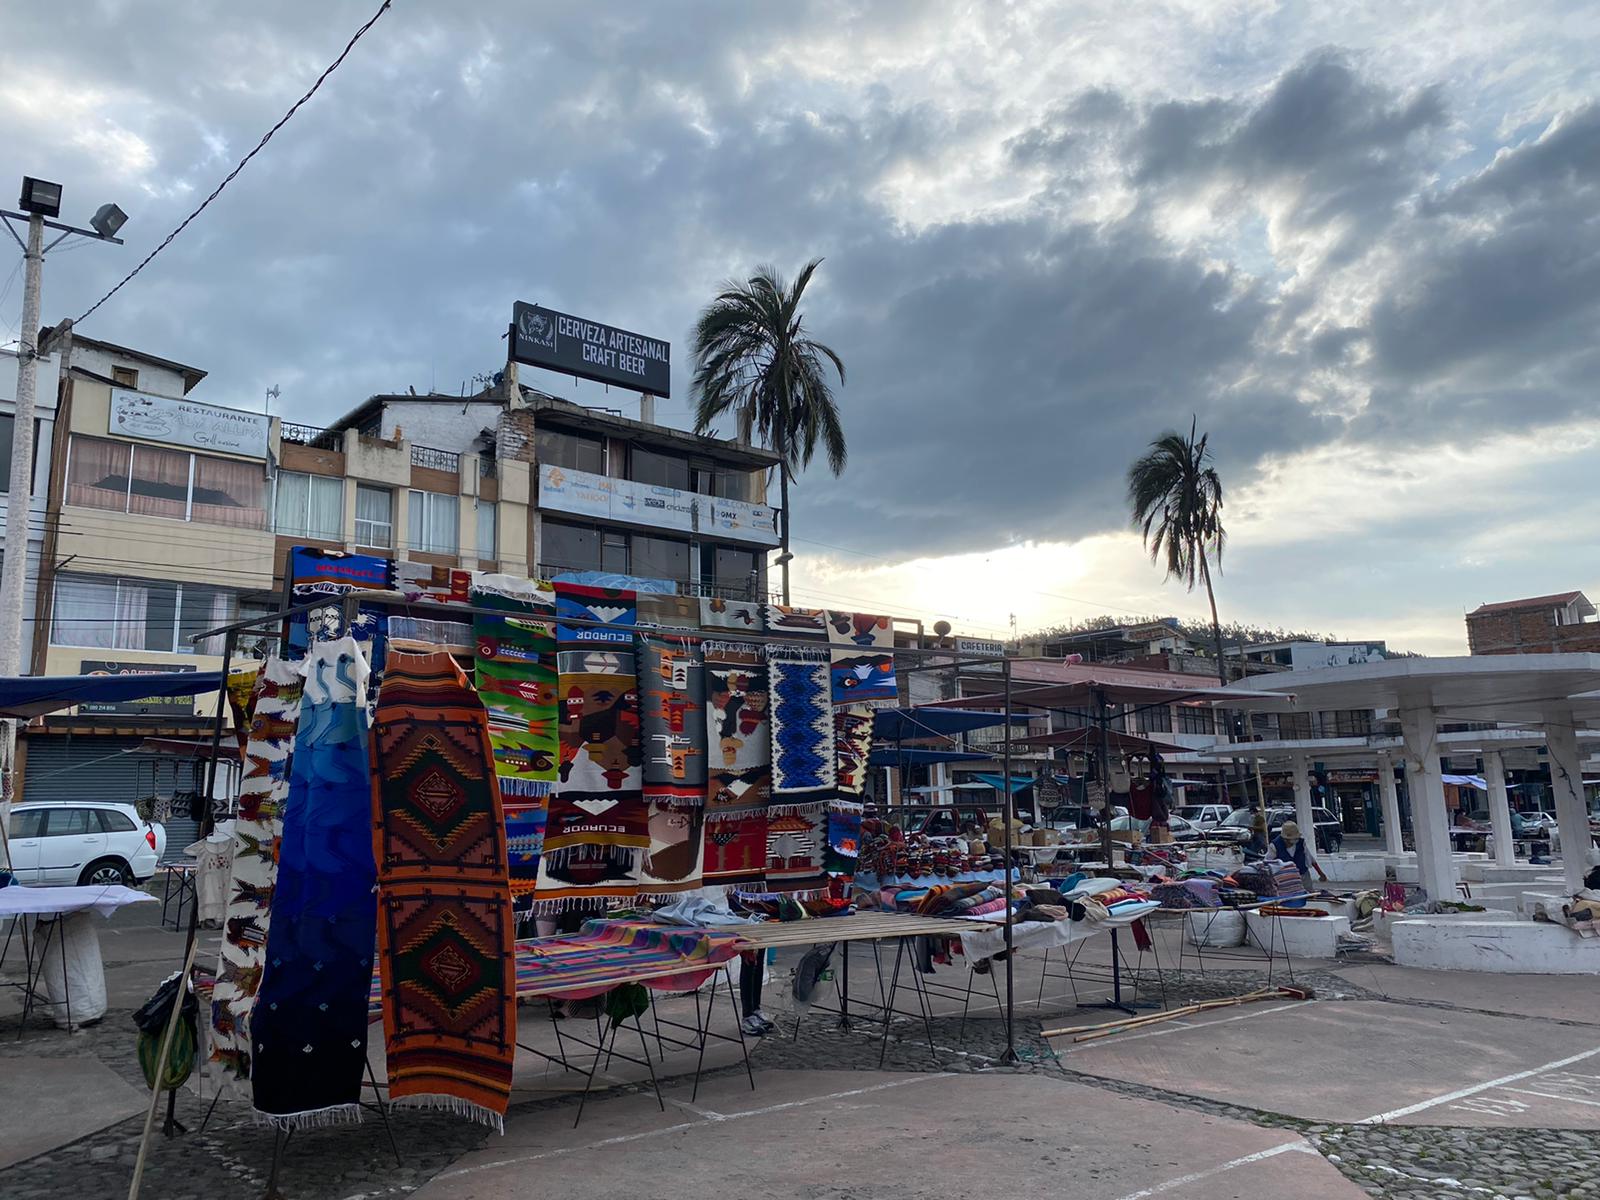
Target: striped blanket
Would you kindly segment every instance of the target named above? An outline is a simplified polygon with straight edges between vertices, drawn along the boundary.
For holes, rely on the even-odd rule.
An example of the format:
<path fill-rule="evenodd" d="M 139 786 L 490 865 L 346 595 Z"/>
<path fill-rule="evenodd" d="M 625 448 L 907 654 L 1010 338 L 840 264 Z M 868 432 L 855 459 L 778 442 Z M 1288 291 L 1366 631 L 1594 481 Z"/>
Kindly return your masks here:
<path fill-rule="evenodd" d="M 523 940 L 516 943 L 516 986 L 518 998 L 582 999 L 609 991 L 619 983 L 637 981 L 655 990 L 684 991 L 700 986 L 711 973 L 747 947 L 741 937 L 704 929 L 625 921 L 590 920 L 574 935 Z M 381 991 L 375 974 L 371 993 L 370 1016 L 375 1021 L 381 1018 Z"/>

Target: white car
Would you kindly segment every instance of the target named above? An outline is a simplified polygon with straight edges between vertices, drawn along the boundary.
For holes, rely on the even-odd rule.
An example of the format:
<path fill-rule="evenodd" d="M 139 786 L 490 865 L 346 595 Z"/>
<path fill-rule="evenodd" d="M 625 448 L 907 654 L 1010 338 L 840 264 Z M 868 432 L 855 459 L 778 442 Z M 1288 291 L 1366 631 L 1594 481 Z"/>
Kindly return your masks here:
<path fill-rule="evenodd" d="M 1230 806 L 1225 804 L 1195 804 L 1179 806 L 1175 811 L 1194 825 L 1203 829 L 1209 829 L 1219 825 L 1229 816 L 1232 810 Z"/>
<path fill-rule="evenodd" d="M 165 827 L 144 822 L 134 805 L 109 802 L 74 802 L 65 804 L 22 804 L 12 811 L 9 842 L 14 875 L 18 884 L 56 886 L 116 884 L 131 886 L 151 878 L 166 847 Z"/>

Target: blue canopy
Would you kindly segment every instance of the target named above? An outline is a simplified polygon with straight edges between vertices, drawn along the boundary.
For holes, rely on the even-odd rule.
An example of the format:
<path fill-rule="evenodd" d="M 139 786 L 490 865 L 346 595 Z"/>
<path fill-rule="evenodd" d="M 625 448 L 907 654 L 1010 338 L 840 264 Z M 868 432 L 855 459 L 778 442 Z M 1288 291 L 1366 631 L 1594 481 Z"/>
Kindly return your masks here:
<path fill-rule="evenodd" d="M 895 741 L 911 738 L 950 736 L 970 730 L 1007 724 L 1003 710 L 981 711 L 952 708 L 917 707 L 909 709 L 883 709 L 875 713 L 874 734 L 879 739 Z M 1025 722 L 1026 716 L 1014 716 L 1014 721 Z"/>
<path fill-rule="evenodd" d="M 133 675 L 0 678 L 0 716 L 25 720 L 85 703 L 128 703 L 147 698 L 197 695 L 218 691 L 223 684 L 220 672 L 174 672 Z"/>
<path fill-rule="evenodd" d="M 1000 773 L 993 773 L 977 772 L 974 777 L 978 780 L 997 790 L 1002 790 L 1004 786 L 1003 777 Z M 1010 793 L 1015 794 L 1032 786 L 1037 782 L 1034 777 L 1012 775 L 1011 780 Z"/>
<path fill-rule="evenodd" d="M 991 761 L 993 756 L 987 753 L 940 749 L 879 747 L 872 751 L 868 761 L 868 767 L 899 767 L 948 763 Z"/>

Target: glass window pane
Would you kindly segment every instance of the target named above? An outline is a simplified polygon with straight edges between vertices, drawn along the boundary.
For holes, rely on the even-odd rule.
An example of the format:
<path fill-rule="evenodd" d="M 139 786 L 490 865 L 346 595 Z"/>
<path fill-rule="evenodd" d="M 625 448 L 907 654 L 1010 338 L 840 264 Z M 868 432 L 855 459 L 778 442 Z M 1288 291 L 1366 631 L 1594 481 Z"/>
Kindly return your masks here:
<path fill-rule="evenodd" d="M 357 545 L 379 548 L 389 548 L 392 540 L 392 520 L 393 492 L 387 489 L 358 484 L 356 494 L 356 514 L 355 533 Z"/>
<path fill-rule="evenodd" d="M 102 439 L 73 435 L 69 449 L 69 466 L 66 483 L 66 504 L 126 512 L 128 500 L 128 477 L 131 449 L 129 445 Z"/>
<path fill-rule="evenodd" d="M 579 436 L 551 429 L 539 428 L 535 434 L 536 457 L 540 464 L 547 463 L 596 474 L 604 474 L 604 444 L 601 440 Z"/>
<path fill-rule="evenodd" d="M 11 838 L 33 838 L 41 836 L 47 809 L 17 810 L 12 816 Z"/>
<path fill-rule="evenodd" d="M 310 495 L 310 476 L 304 473 L 280 471 L 275 478 L 273 531 L 290 536 L 306 536 Z"/>
<path fill-rule="evenodd" d="M 188 639 L 193 635 L 230 623 L 238 618 L 237 594 L 226 589 L 196 584 L 184 583 L 181 592 L 181 610 L 178 649 L 183 652 L 218 654 L 222 652 L 224 637 L 220 635 L 192 644 Z"/>
<path fill-rule="evenodd" d="M 100 832 L 97 820 L 94 819 L 93 810 L 78 808 L 56 808 L 50 810 L 45 836 L 49 837 L 77 835 L 86 835 L 92 832 Z"/>
<path fill-rule="evenodd" d="M 714 581 L 719 588 L 748 588 L 753 592 L 756 585 L 757 556 L 752 552 L 719 546 L 715 548 L 714 556 L 715 570 Z"/>
<path fill-rule="evenodd" d="M 133 448 L 132 463 L 132 479 L 128 507 L 130 513 L 182 520 L 187 517 L 192 455 L 187 453 L 171 451 L 139 445 Z"/>
<path fill-rule="evenodd" d="M 113 810 L 91 810 L 97 817 L 102 831 L 109 833 L 117 833 L 134 831 L 137 827 L 132 820 L 123 813 Z"/>
<path fill-rule="evenodd" d="M 261 464 L 196 456 L 192 520 L 237 528 L 266 529 L 265 497 L 266 493 L 266 478 Z"/>
<path fill-rule="evenodd" d="M 109 648 L 113 645 L 113 628 L 117 607 L 117 582 L 113 579 L 96 579 L 63 575 L 55 580 L 51 642 L 57 645 Z"/>
<path fill-rule="evenodd" d="M 170 652 L 179 648 L 175 640 L 178 614 L 178 588 L 176 584 L 158 581 L 138 582 L 123 580 L 119 587 L 119 633 L 131 637 L 143 637 L 139 645 L 125 647 Z M 125 602 L 128 614 L 125 620 L 121 610 Z M 142 615 L 142 635 L 136 623 Z"/>
<path fill-rule="evenodd" d="M 309 479 L 310 486 L 306 535 L 311 538 L 339 542 L 343 542 L 343 479 L 311 475 Z"/>
<path fill-rule="evenodd" d="M 635 446 L 630 449 L 630 478 L 637 482 L 669 487 L 679 490 L 688 490 L 690 485 L 690 471 L 687 459 Z"/>
<path fill-rule="evenodd" d="M 566 524 L 554 521 L 544 521 L 542 525 L 540 554 L 542 565 L 573 570 L 599 570 L 600 562 L 598 531 L 593 527 Z"/>
<path fill-rule="evenodd" d="M 633 538 L 631 573 L 643 578 L 666 579 L 684 582 L 689 581 L 689 547 L 687 542 L 635 534 Z"/>
<path fill-rule="evenodd" d="M 455 554 L 458 546 L 459 498 L 453 495 L 412 490 L 409 495 L 408 520 L 410 548 L 418 551 L 446 554 Z"/>
<path fill-rule="evenodd" d="M 626 536 L 618 533 L 603 533 L 601 537 L 601 557 L 600 570 L 608 572 L 622 574 L 630 574 L 628 544 Z"/>
<path fill-rule="evenodd" d="M 420 549 L 423 545 L 424 539 L 425 516 L 424 512 L 426 492 L 411 490 L 408 495 L 408 509 L 406 549 Z"/>
<path fill-rule="evenodd" d="M 497 506 L 495 502 L 480 499 L 477 503 L 477 531 L 476 536 L 477 556 L 481 559 L 497 559 Z"/>

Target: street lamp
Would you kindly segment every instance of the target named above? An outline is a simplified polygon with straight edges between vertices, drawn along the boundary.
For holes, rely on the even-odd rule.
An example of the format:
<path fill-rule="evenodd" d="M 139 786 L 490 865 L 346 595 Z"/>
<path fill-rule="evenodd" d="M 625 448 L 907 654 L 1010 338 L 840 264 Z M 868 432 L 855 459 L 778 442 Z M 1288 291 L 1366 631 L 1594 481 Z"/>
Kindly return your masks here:
<path fill-rule="evenodd" d="M 92 217 L 92 229 L 81 229 L 55 220 L 60 214 L 63 189 L 61 184 L 24 176 L 17 211 L 0 210 L 0 220 L 23 251 L 26 270 L 13 423 L 13 440 L 7 530 L 8 551 L 0 564 L 0 678 L 21 674 L 22 605 L 27 565 L 27 533 L 31 508 L 36 389 L 43 261 L 46 253 L 70 235 L 121 245 L 117 234 L 127 217 L 115 204 L 103 205 Z M 11 801 L 15 793 L 15 721 L 0 722 L 0 865 L 10 866 L 7 839 Z M 27 239 L 20 237 L 12 221 L 26 222 Z M 45 245 L 44 229 L 58 230 L 60 235 Z M 57 328 L 57 335 L 71 332 L 69 320 Z"/>

